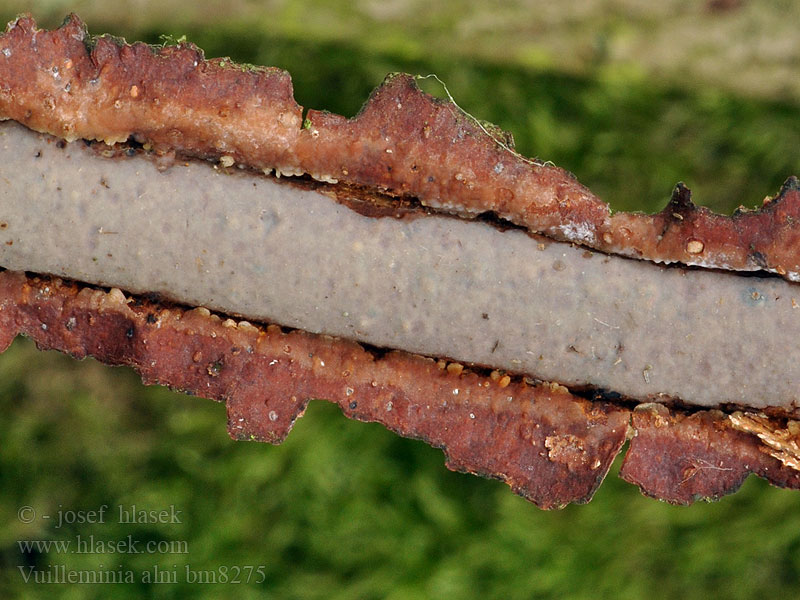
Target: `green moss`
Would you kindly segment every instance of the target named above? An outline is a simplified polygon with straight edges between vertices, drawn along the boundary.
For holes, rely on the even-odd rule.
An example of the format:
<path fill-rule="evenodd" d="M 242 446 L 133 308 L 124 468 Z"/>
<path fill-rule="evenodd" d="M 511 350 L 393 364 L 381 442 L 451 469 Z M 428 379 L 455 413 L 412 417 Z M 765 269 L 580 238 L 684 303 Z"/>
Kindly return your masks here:
<path fill-rule="evenodd" d="M 177 37 L 171 34 L 160 34 L 158 40 L 159 38 L 159 45 L 164 47 L 171 46 L 179 46 L 187 43 L 187 36 L 184 34 Z"/>

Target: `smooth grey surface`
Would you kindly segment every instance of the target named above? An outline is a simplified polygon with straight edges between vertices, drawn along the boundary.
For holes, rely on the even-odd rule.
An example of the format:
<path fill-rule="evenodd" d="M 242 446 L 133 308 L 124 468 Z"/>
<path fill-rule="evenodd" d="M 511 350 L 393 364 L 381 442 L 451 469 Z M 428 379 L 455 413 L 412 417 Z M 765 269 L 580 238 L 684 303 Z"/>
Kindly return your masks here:
<path fill-rule="evenodd" d="M 54 140 L 9 122 L 0 126 L 0 267 L 58 275 L 135 292 L 157 292 L 183 303 L 392 348 L 475 363 L 570 385 L 592 385 L 640 399 L 665 395 L 703 406 L 729 402 L 752 406 L 795 405 L 798 397 L 798 338 L 800 334 L 800 287 L 782 280 L 667 267 L 605 255 L 559 243 L 544 243 L 516 229 L 502 232 L 487 224 L 437 216 L 405 220 L 364 217 L 320 194 L 240 172 L 226 174 L 206 163 L 178 164 L 161 173 L 148 158 L 105 159 L 78 141 L 60 149 Z"/>

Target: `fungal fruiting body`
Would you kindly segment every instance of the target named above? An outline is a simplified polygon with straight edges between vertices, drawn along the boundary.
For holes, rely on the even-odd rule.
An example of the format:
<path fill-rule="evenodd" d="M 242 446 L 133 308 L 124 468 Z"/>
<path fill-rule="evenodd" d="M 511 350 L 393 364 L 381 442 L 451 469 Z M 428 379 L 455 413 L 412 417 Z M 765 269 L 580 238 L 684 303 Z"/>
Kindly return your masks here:
<path fill-rule="evenodd" d="M 565 171 L 520 157 L 504 141 L 450 103 L 424 95 L 410 76 L 390 76 L 353 120 L 311 110 L 302 124 L 288 74 L 277 69 L 238 70 L 221 60 L 208 61 L 191 45 L 157 48 L 97 37 L 89 50 L 84 26 L 74 16 L 56 31 L 40 31 L 29 17 L 14 21 L 0 40 L 0 117 L 0 151 L 6 176 L 0 190 L 0 323 L 4 345 L 23 332 L 42 346 L 138 368 L 145 379 L 226 401 L 233 437 L 280 442 L 311 397 L 335 400 L 350 417 L 381 422 L 400 434 L 423 438 L 445 450 L 450 467 L 500 478 L 543 508 L 589 499 L 626 439 L 633 437 L 621 475 L 654 496 L 678 503 L 728 493 L 753 471 L 784 487 L 799 485 L 789 441 L 776 450 L 753 435 L 752 422 L 773 431 L 792 431 L 797 373 L 789 348 L 797 337 L 796 311 L 800 199 L 796 178 L 760 210 L 724 217 L 693 206 L 687 189 L 678 185 L 668 206 L 658 215 L 615 213 Z M 728 407 L 771 415 L 730 418 Z M 720 467 L 685 473 L 693 463 Z"/>

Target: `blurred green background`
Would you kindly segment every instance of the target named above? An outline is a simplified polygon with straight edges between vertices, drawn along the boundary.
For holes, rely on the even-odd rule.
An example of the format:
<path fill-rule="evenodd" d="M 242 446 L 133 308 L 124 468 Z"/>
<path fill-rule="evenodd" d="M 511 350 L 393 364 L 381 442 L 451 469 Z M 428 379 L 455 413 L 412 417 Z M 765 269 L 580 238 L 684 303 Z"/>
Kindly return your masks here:
<path fill-rule="evenodd" d="M 614 476 L 617 466 L 590 504 L 545 513 L 512 494 L 504 484 L 446 471 L 441 452 L 389 433 L 377 425 L 349 422 L 328 403 L 314 402 L 282 447 L 229 441 L 224 406 L 140 384 L 134 372 L 38 351 L 26 340 L 17 340 L 0 361 L 0 520 L 0 598 L 266 597 L 271 598 L 615 598 L 798 597 L 800 593 L 800 493 L 774 489 L 751 477 L 737 495 L 683 509 L 650 500 Z M 519 151 L 566 167 L 616 209 L 659 210 L 676 182 L 685 180 L 698 202 L 728 213 L 739 205 L 754 207 L 800 169 L 800 8 L 797 2 L 715 0 L 704 2 L 630 0 L 560 3 L 539 1 L 423 2 L 415 0 L 224 2 L 163 0 L 122 3 L 56 0 L 37 2 L 0 1 L 0 16 L 6 21 L 29 9 L 43 26 L 53 27 L 74 9 L 92 30 L 157 43 L 160 35 L 186 36 L 212 56 L 283 67 L 292 73 L 299 103 L 352 116 L 387 72 L 437 73 L 464 110 L 513 132 Z M 60 569 L 133 572 L 136 582 L 128 585 L 44 585 L 24 582 L 28 567 L 55 573 Z M 70 552 L 57 548 L 23 548 L 19 540 L 95 541 L 127 541 L 118 551 Z M 180 523 L 120 524 L 118 510 L 178 509 Z M 59 510 L 85 515 L 107 504 L 105 522 L 56 525 Z M 155 584 L 141 581 L 157 567 L 171 583 Z M 190 583 L 191 578 L 213 576 L 229 584 Z M 150 542 L 158 551 L 130 553 Z"/>

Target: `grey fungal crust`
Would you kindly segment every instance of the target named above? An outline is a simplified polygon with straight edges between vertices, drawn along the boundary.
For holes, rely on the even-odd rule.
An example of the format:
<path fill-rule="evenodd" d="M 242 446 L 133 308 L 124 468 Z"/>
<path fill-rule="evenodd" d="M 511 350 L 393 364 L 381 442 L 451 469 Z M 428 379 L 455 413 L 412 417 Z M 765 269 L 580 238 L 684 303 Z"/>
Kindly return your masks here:
<path fill-rule="evenodd" d="M 519 230 L 500 230 L 487 223 L 433 215 L 422 218 L 367 217 L 331 199 L 329 195 L 232 169 L 218 169 L 200 162 L 178 163 L 162 172 L 146 157 L 107 160 L 81 142 L 63 143 L 9 121 L 0 126 L 0 267 L 46 273 L 140 293 L 155 292 L 182 303 L 394 349 L 458 360 L 573 386 L 595 386 L 637 399 L 677 399 L 694 405 L 796 406 L 798 376 L 794 350 L 800 335 L 799 287 L 779 279 L 676 268 L 601 254 L 563 243 L 548 242 Z"/>

